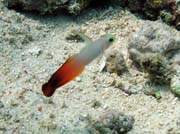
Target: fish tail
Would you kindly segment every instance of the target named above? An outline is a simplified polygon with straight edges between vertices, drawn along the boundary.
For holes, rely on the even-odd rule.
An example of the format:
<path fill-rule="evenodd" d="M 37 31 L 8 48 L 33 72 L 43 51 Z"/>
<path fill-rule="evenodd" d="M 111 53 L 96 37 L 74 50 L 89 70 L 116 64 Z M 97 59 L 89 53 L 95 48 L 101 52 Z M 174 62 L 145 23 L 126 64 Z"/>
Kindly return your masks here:
<path fill-rule="evenodd" d="M 53 74 L 49 81 L 42 86 L 42 90 L 45 96 L 49 97 L 52 96 L 56 89 L 62 86 L 72 80 L 76 77 L 81 74 L 85 67 L 86 66 L 81 63 L 81 61 L 80 63 L 78 59 L 71 57 Z"/>
<path fill-rule="evenodd" d="M 43 94 L 47 97 L 48 97 L 52 96 L 56 89 L 57 88 L 52 87 L 49 83 L 45 83 L 42 87 Z"/>

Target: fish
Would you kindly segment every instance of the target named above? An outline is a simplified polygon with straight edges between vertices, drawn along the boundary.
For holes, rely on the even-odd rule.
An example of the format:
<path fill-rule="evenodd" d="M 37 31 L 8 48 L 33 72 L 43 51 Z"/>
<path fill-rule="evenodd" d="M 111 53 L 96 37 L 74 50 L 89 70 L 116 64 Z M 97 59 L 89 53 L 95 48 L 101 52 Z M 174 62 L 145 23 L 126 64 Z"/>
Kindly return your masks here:
<path fill-rule="evenodd" d="M 43 94 L 47 97 L 51 97 L 53 95 L 57 88 L 58 88 L 66 84 L 74 79 L 82 73 L 86 66 L 99 56 L 103 54 L 106 49 L 110 47 L 113 43 L 115 39 L 115 36 L 112 34 L 106 34 L 102 36 L 98 39 L 94 41 L 93 41 L 87 36 L 82 33 L 77 33 L 86 43 L 87 45 L 78 53 L 74 55 L 67 59 L 65 63 L 51 76 L 47 83 L 46 83 L 42 85 L 42 90 Z"/>

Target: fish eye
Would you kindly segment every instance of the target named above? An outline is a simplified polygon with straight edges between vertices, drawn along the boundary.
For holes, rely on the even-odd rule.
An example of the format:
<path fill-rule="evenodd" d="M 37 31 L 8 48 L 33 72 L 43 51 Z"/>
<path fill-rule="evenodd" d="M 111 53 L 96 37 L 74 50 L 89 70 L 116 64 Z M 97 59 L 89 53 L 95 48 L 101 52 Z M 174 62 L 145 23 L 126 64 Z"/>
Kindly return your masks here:
<path fill-rule="evenodd" d="M 111 36 L 108 40 L 109 42 L 113 42 L 114 40 Z"/>

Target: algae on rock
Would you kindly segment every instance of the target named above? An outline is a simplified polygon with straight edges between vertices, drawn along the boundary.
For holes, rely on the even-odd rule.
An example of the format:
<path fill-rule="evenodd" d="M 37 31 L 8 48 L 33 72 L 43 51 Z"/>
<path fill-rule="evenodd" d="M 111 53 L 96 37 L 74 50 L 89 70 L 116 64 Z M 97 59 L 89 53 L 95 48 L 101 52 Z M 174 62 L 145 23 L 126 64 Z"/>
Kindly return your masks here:
<path fill-rule="evenodd" d="M 180 96 L 180 91 L 179 93 L 180 88 L 179 83 L 180 76 L 179 74 L 180 68 L 179 70 L 180 62 L 179 58 L 180 52 L 180 33 L 177 31 L 169 27 L 157 22 L 152 22 L 146 21 L 142 28 L 134 35 L 128 47 L 129 53 L 132 60 L 135 66 L 137 66 L 141 70 L 147 72 L 149 75 L 150 80 L 157 83 L 165 83 L 170 85 L 172 92 L 173 92 L 179 96 Z"/>

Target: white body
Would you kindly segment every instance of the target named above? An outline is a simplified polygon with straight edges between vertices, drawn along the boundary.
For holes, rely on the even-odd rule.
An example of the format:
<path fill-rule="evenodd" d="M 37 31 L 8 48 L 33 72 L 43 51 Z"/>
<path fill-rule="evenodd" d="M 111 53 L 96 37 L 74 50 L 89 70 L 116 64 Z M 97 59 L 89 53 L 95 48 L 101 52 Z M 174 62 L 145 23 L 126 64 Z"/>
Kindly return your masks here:
<path fill-rule="evenodd" d="M 109 42 L 108 37 L 111 36 L 107 34 L 107 35 L 102 36 L 101 38 L 93 42 L 82 49 L 76 56 L 77 59 L 84 65 L 88 65 L 90 63 L 101 54 L 111 45 L 111 42 Z"/>

